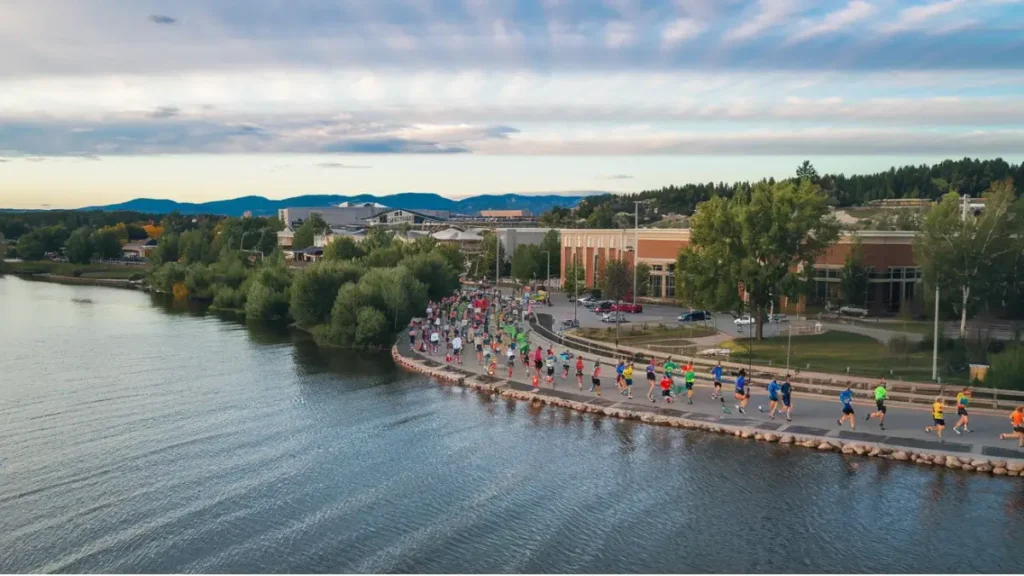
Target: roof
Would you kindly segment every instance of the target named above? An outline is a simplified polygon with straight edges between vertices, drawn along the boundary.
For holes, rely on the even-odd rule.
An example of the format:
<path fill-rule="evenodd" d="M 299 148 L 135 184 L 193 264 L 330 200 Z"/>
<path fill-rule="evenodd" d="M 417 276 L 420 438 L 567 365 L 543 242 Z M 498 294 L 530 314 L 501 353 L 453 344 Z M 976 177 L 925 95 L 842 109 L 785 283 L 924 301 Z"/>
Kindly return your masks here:
<path fill-rule="evenodd" d="M 402 212 L 419 216 L 421 217 L 439 221 L 448 219 L 451 213 L 447 211 L 431 210 L 413 210 L 401 208 L 395 208 L 393 209 L 384 210 L 365 218 L 368 219 L 376 219 L 378 218 L 394 212 Z"/>
<path fill-rule="evenodd" d="M 301 253 L 302 254 L 313 254 L 318 255 L 323 253 L 323 247 L 318 247 L 311 246 L 306 248 L 297 250 L 293 250 L 292 252 L 297 254 Z"/>
<path fill-rule="evenodd" d="M 320 207 L 286 208 L 290 222 L 284 223 L 288 226 L 299 220 L 305 221 L 314 213 L 319 214 L 329 226 L 335 227 L 350 226 L 357 226 L 363 224 L 365 220 L 386 211 L 376 206 L 362 206 L 338 207 Z"/>
<path fill-rule="evenodd" d="M 435 239 L 442 241 L 478 241 L 483 240 L 481 236 L 475 232 L 469 231 L 464 232 L 454 228 L 449 228 L 430 235 Z"/>
<path fill-rule="evenodd" d="M 527 213 L 523 210 L 481 210 L 479 214 L 483 217 L 498 218 L 513 218 L 524 217 Z"/>

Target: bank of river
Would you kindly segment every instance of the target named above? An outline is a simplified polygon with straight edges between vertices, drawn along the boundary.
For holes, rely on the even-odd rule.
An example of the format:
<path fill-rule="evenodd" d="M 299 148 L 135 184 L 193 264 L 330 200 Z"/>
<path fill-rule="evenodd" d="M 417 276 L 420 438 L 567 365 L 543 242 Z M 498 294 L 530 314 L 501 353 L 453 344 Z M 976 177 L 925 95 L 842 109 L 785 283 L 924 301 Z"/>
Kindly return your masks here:
<path fill-rule="evenodd" d="M 123 572 L 413 571 L 438 572 L 894 571 L 899 572 L 1018 571 L 1024 557 L 1017 543 L 1024 534 L 1024 490 L 1020 483 L 876 460 L 849 461 L 843 457 L 541 407 L 432 383 L 395 367 L 387 354 L 318 349 L 305 335 L 220 319 L 196 309 L 168 309 L 144 293 L 27 282 L 10 276 L 0 280 L 0 546 L 0 572 L 52 571 Z"/>

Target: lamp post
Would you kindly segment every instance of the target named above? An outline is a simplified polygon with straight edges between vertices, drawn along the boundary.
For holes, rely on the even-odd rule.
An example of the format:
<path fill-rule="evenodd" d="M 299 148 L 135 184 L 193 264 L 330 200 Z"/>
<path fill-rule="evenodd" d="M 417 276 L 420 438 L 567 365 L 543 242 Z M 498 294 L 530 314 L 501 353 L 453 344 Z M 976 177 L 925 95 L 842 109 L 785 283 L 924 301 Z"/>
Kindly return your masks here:
<path fill-rule="evenodd" d="M 935 309 L 934 316 L 933 339 L 933 351 L 932 374 L 932 380 L 934 381 L 938 379 L 937 372 L 938 344 L 939 342 L 939 299 L 940 295 L 939 290 L 938 283 L 936 280 L 935 297 Z"/>
<path fill-rule="evenodd" d="M 577 262 L 578 256 L 574 251 L 573 258 L 573 268 L 572 275 L 573 273 L 574 295 L 574 322 L 578 324 L 578 289 Z"/>
<path fill-rule="evenodd" d="M 791 348 L 792 326 L 791 322 L 788 327 L 787 357 L 786 368 L 786 372 L 788 376 L 789 373 L 790 364 Z"/>
<path fill-rule="evenodd" d="M 637 271 L 639 244 L 638 239 L 639 230 L 638 223 L 638 210 L 640 204 L 646 204 L 650 202 L 650 200 L 644 200 L 642 201 L 634 201 L 635 206 L 634 221 L 634 235 L 633 258 L 633 295 L 632 302 L 634 306 L 636 304 L 637 288 Z"/>
<path fill-rule="evenodd" d="M 544 251 L 547 257 L 547 264 L 546 281 L 546 285 L 550 290 L 550 253 L 549 249 Z"/>

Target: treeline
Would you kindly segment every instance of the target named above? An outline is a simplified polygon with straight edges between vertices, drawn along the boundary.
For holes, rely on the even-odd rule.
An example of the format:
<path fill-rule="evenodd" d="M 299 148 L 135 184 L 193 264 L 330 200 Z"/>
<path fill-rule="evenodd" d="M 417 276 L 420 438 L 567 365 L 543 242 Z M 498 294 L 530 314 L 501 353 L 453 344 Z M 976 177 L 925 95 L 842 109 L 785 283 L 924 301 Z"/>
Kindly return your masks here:
<path fill-rule="evenodd" d="M 960 160 L 947 160 L 935 165 L 906 166 L 868 175 L 819 174 L 808 161 L 797 169 L 797 177 L 809 177 L 826 195 L 830 205 L 838 207 L 860 206 L 875 200 L 903 198 L 919 198 L 937 200 L 950 191 L 979 198 L 993 183 L 1009 178 L 1024 183 L 1024 164 L 1011 164 L 1000 158 L 989 160 L 965 158 Z M 604 195 L 583 199 L 575 212 L 557 207 L 541 215 L 542 224 L 561 227 L 607 228 L 634 226 L 635 201 L 648 201 L 639 207 L 639 225 L 652 224 L 668 214 L 692 214 L 698 204 L 714 197 L 730 198 L 740 189 L 749 191 L 754 183 L 743 182 L 731 183 L 674 185 L 630 195 Z M 769 179 L 768 184 L 775 184 L 774 179 Z"/>
<path fill-rule="evenodd" d="M 74 230 L 81 227 L 89 227 L 95 229 L 115 226 L 121 223 L 153 223 L 161 221 L 159 215 L 129 211 L 106 212 L 95 210 L 88 211 L 74 210 L 48 210 L 46 211 L 0 212 L 0 234 L 9 241 L 16 241 L 23 235 L 40 228 L 61 228 L 65 230 Z"/>
<path fill-rule="evenodd" d="M 464 266 L 464 257 L 457 247 L 439 244 L 431 238 L 423 238 L 407 244 L 385 229 L 373 228 L 361 244 L 347 237 L 336 240 L 326 247 L 321 261 L 300 269 L 289 268 L 279 250 L 261 258 L 254 252 L 240 252 L 222 241 L 218 252 L 217 235 L 207 235 L 205 246 L 195 246 L 191 236 L 179 240 L 179 259 L 163 263 L 150 274 L 151 286 L 179 299 L 188 298 L 211 301 L 213 309 L 238 311 L 251 320 L 290 321 L 313 334 L 319 343 L 347 347 L 373 348 L 391 345 L 396 330 L 425 308 L 429 299 L 437 300 L 452 293 L 459 285 L 459 274 Z"/>

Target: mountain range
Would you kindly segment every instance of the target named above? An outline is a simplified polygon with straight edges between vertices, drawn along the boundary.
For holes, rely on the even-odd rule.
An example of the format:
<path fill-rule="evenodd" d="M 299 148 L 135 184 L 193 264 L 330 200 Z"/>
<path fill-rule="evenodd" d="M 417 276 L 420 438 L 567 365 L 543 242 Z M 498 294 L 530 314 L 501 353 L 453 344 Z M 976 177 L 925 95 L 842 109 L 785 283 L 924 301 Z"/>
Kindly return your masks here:
<path fill-rule="evenodd" d="M 249 210 L 255 216 L 275 216 L 279 208 L 299 208 L 335 206 L 343 202 L 358 203 L 378 203 L 392 208 L 412 210 L 441 210 L 464 214 L 474 214 L 482 210 L 520 209 L 539 214 L 556 206 L 568 208 L 576 205 L 586 196 L 605 193 L 598 191 L 584 191 L 571 196 L 554 194 L 538 195 L 511 194 L 497 195 L 480 195 L 457 200 L 449 199 L 433 193 L 410 192 L 384 196 L 365 194 L 353 196 L 329 195 L 306 195 L 278 200 L 273 200 L 259 196 L 251 196 L 200 203 L 187 203 L 170 200 L 140 198 L 117 204 L 89 207 L 83 210 L 126 211 L 160 214 L 176 211 L 183 214 L 212 214 L 230 216 L 240 216 Z"/>

